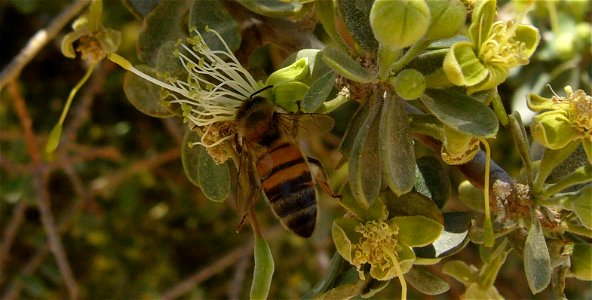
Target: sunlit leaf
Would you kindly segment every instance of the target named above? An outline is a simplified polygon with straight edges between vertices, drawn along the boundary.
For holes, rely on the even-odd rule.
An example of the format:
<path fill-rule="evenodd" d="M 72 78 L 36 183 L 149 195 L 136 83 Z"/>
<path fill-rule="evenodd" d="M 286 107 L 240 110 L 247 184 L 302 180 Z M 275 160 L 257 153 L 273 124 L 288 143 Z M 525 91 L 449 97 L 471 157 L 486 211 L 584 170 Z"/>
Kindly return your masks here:
<path fill-rule="evenodd" d="M 571 257 L 571 266 L 570 268 L 571 272 L 576 278 L 581 280 L 592 281 L 592 244 L 579 243 L 574 245 L 573 250 Z"/>
<path fill-rule="evenodd" d="M 444 214 L 444 227 L 439 237 L 429 245 L 423 247 L 413 248 L 418 258 L 418 263 L 423 264 L 431 264 L 435 261 L 439 261 L 434 259 L 439 259 L 453 255 L 463 249 L 467 244 L 469 240 L 468 235 L 471 214 L 464 212 L 448 212 Z M 423 261 L 420 259 L 426 259 Z"/>
<path fill-rule="evenodd" d="M 391 219 L 399 228 L 398 240 L 411 247 L 428 245 L 437 239 L 441 233 L 444 226 L 441 224 L 431 219 L 421 216 L 404 216 Z"/>
<path fill-rule="evenodd" d="M 443 273 L 451 276 L 462 283 L 466 286 L 476 281 L 478 269 L 471 265 L 471 266 L 463 261 L 459 260 L 454 260 L 450 261 L 447 261 L 444 265 L 442 269 Z"/>

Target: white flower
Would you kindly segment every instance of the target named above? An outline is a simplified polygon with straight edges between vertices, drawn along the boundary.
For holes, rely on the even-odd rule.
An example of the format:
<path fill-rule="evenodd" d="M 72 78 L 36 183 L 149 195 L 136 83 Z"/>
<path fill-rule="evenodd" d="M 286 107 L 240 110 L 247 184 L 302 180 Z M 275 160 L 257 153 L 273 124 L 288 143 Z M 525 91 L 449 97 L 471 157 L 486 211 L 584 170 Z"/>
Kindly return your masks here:
<path fill-rule="evenodd" d="M 186 43 L 178 42 L 178 48 L 173 54 L 179 58 L 188 75 L 185 79 L 176 78 L 168 74 L 163 74 L 164 82 L 149 76 L 131 66 L 123 66 L 128 70 L 145 79 L 166 89 L 164 95 L 169 103 L 173 103 L 181 105 L 185 122 L 190 123 L 190 128 L 197 128 L 202 132 L 201 141 L 197 143 L 209 149 L 233 137 L 234 133 L 228 130 L 229 124 L 235 121 L 236 115 L 239 108 L 253 93 L 260 89 L 260 85 L 245 68 L 243 68 L 219 33 L 206 27 L 206 32 L 211 32 L 219 39 L 224 47 L 224 50 L 212 50 L 205 42 L 199 31 L 195 28 L 191 29 L 192 37 L 186 39 Z"/>

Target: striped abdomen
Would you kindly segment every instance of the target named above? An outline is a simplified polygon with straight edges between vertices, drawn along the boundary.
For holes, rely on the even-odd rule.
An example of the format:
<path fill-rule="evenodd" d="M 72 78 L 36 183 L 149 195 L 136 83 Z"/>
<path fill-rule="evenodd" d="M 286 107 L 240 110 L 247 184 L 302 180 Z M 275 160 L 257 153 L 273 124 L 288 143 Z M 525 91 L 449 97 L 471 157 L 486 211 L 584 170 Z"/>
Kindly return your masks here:
<path fill-rule="evenodd" d="M 300 149 L 294 144 L 280 138 L 273 143 L 268 149 L 267 153 L 261 156 L 258 160 L 256 166 L 258 175 L 261 179 L 261 184 L 274 212 L 285 226 L 300 236 L 305 237 L 311 236 L 315 226 L 317 210 L 316 203 L 316 196 L 310 168 Z"/>

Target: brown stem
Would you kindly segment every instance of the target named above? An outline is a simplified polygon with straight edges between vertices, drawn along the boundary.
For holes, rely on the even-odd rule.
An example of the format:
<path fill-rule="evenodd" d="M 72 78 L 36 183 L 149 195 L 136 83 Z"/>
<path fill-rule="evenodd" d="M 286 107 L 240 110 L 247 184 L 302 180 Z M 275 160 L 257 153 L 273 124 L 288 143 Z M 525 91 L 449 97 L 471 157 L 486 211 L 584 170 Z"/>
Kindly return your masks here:
<path fill-rule="evenodd" d="M 28 206 L 24 201 L 20 201 L 13 210 L 12 217 L 8 223 L 3 233 L 3 238 L 2 243 L 0 249 L 0 285 L 4 282 L 5 278 L 5 267 L 10 255 L 10 250 L 15 240 L 17 234 L 20 227 L 23 223 L 25 212 Z"/>
<path fill-rule="evenodd" d="M 51 212 L 49 201 L 49 196 L 46 188 L 48 177 L 48 168 L 42 163 L 34 132 L 32 128 L 32 121 L 26 108 L 25 100 L 23 99 L 16 82 L 11 82 L 8 86 L 8 90 L 14 105 L 15 111 L 23 128 L 24 135 L 28 151 L 34 165 L 33 178 L 34 185 L 36 192 L 36 201 L 37 207 L 40 213 L 42 223 L 48 239 L 49 248 L 56 260 L 59 269 L 68 289 L 69 294 L 72 299 L 76 299 L 78 295 L 78 286 L 73 275 L 57 231 L 54 218 Z"/>
<path fill-rule="evenodd" d="M 0 74 L 0 88 L 6 85 L 17 78 L 22 70 L 37 54 L 48 42 L 55 38 L 69 21 L 78 15 L 81 10 L 91 1 L 87 0 L 77 0 L 64 9 L 51 23 L 48 27 L 40 30 L 29 40 L 27 44 L 15 58 L 4 68 Z"/>

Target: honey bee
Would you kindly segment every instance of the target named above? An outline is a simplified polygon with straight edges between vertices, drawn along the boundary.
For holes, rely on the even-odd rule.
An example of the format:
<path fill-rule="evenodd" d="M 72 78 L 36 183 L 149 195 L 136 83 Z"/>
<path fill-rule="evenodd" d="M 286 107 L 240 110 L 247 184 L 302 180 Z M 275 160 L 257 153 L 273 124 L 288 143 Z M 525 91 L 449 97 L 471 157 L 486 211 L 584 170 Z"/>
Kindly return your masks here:
<path fill-rule="evenodd" d="M 263 190 L 274 213 L 285 227 L 302 237 L 310 237 L 314 230 L 317 217 L 317 197 L 313 179 L 314 177 L 321 187 L 329 194 L 336 197 L 330 189 L 325 179 L 320 162 L 314 158 L 306 157 L 294 140 L 298 130 L 311 130 L 304 127 L 319 127 L 326 130 L 333 126 L 333 120 L 330 116 L 315 114 L 285 114 L 277 112 L 275 104 L 259 94 L 272 86 L 269 86 L 254 93 L 242 104 L 237 113 L 236 120 L 238 127 L 239 142 L 241 155 L 240 170 L 244 156 L 251 161 L 255 175 L 258 179 L 259 189 L 256 196 Z"/>

